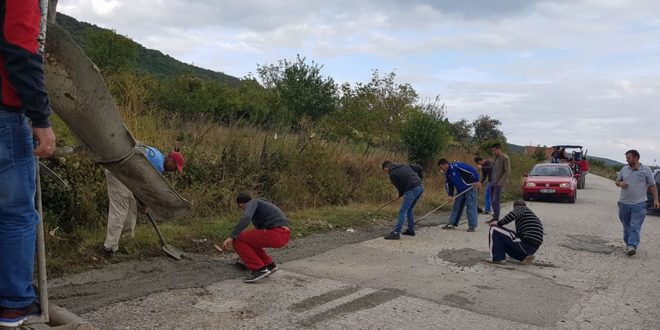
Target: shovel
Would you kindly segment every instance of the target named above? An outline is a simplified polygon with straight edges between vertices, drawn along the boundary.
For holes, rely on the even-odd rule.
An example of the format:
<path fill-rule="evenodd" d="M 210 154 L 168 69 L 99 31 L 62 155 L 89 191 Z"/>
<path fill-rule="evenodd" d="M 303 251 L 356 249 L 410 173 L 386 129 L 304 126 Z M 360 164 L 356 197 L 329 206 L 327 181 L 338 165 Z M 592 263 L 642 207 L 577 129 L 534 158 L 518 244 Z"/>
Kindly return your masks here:
<path fill-rule="evenodd" d="M 415 223 L 416 224 L 433 213 L 438 210 L 444 206 L 448 203 L 449 203 L 449 200 L 447 200 L 447 201 L 432 210 L 417 220 Z M 473 189 L 473 186 L 470 186 L 470 187 L 455 196 L 454 197 L 454 198 L 458 197 L 467 192 Z"/>
<path fill-rule="evenodd" d="M 368 217 L 379 211 L 385 207 L 389 205 L 400 198 L 400 196 L 398 197 L 396 197 L 390 200 L 373 211 L 364 216 L 365 219 L 368 219 Z"/>
<path fill-rule="evenodd" d="M 177 260 L 181 260 L 183 253 L 179 250 L 171 245 L 167 244 L 155 220 L 150 212 L 146 212 L 147 217 L 154 228 L 160 240 L 161 244 L 161 250 L 171 257 Z"/>

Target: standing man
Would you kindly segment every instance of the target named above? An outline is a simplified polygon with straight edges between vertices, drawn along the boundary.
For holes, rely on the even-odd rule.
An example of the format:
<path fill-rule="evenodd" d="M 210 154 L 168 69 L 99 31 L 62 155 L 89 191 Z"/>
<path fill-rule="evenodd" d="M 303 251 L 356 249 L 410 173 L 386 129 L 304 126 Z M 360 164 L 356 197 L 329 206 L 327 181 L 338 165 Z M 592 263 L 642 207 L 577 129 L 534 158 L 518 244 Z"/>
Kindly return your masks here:
<path fill-rule="evenodd" d="M 501 202 L 501 198 L 503 186 L 508 182 L 511 170 L 509 156 L 502 152 L 501 144 L 496 143 L 491 146 L 491 151 L 495 158 L 493 163 L 492 178 L 490 185 L 493 213 L 493 218 L 489 221 L 496 221 L 500 219 Z"/>
<path fill-rule="evenodd" d="M 424 190 L 421 177 L 421 167 L 416 165 L 396 164 L 386 160 L 382 165 L 382 170 L 389 174 L 390 181 L 397 189 L 400 197 L 404 197 L 399 213 L 396 225 L 391 232 L 383 238 L 390 240 L 400 239 L 400 234 L 411 236 L 415 236 L 414 226 L 415 224 L 413 211 L 414 207 L 421 196 Z M 407 231 L 401 232 L 404 222 L 407 217 Z"/>
<path fill-rule="evenodd" d="M 476 156 L 474 160 L 478 168 L 481 168 L 482 173 L 481 177 L 481 181 L 482 187 L 485 182 L 484 214 L 489 214 L 491 210 L 491 199 L 490 184 L 492 180 L 492 174 L 493 164 L 492 160 L 488 159 L 484 160 L 482 157 Z"/>
<path fill-rule="evenodd" d="M 120 238 L 125 235 L 134 236 L 134 231 L 136 223 L 138 206 L 135 198 L 132 192 L 117 178 L 109 171 L 105 169 L 106 180 L 109 200 L 108 223 L 106 237 L 103 248 L 103 251 L 106 258 L 110 258 L 118 251 Z M 148 146 L 143 147 L 145 155 L 158 172 L 162 174 L 166 171 L 175 171 L 182 173 L 185 160 L 182 154 L 174 150 L 166 157 L 156 148 Z"/>
<path fill-rule="evenodd" d="M 443 227 L 445 229 L 453 229 L 457 227 L 464 209 L 466 209 L 469 227 L 467 232 L 475 232 L 477 225 L 477 194 L 476 190 L 481 186 L 477 170 L 473 167 L 467 164 L 456 161 L 450 164 L 445 158 L 438 160 L 439 169 L 444 172 L 446 177 L 445 184 L 446 190 L 449 196 L 449 200 L 453 205 L 448 224 Z M 458 197 L 454 198 L 454 190 L 456 190 Z"/>
<path fill-rule="evenodd" d="M 278 207 L 263 199 L 253 199 L 246 193 L 239 193 L 236 199 L 238 205 L 243 211 L 243 215 L 233 229 L 230 236 L 223 243 L 223 247 L 226 251 L 232 246 L 245 266 L 250 270 L 250 274 L 243 281 L 249 283 L 255 282 L 279 270 L 271 257 L 265 252 L 264 248 L 281 248 L 289 242 L 291 234 L 287 217 Z M 251 220 L 254 229 L 246 230 Z"/>
<path fill-rule="evenodd" d="M 489 221 L 490 226 L 489 245 L 491 257 L 487 262 L 498 264 L 505 264 L 507 255 L 526 264 L 530 263 L 535 259 L 534 254 L 542 244 L 543 240 L 543 227 L 539 218 L 527 207 L 525 202 L 518 200 L 513 203 L 514 209 L 502 219 L 498 221 Z M 511 222 L 515 222 L 516 231 L 512 231 L 502 227 Z"/>
<path fill-rule="evenodd" d="M 45 88 L 43 59 L 38 50 L 37 37 L 40 31 L 41 9 L 37 0 L 0 0 L 0 22 L 1 26 L 0 41 L 0 180 L 2 187 L 0 191 L 0 327 L 19 327 L 29 315 L 40 314 L 33 285 L 33 279 L 36 239 L 36 227 L 40 219 L 35 206 L 36 183 L 35 170 L 35 157 L 42 158 L 50 157 L 54 151 L 56 139 L 48 118 L 51 112 L 48 96 Z"/>
<path fill-rule="evenodd" d="M 647 190 L 650 190 L 652 195 L 654 208 L 660 208 L 660 203 L 658 199 L 658 193 L 651 169 L 639 163 L 640 155 L 637 150 L 630 150 L 625 153 L 627 165 L 620 170 L 615 181 L 616 186 L 621 188 L 620 197 L 618 202 L 619 216 L 621 222 L 623 226 L 623 240 L 627 247 L 626 254 L 631 257 L 635 255 L 640 241 L 641 228 L 645 219 L 647 198 Z"/>

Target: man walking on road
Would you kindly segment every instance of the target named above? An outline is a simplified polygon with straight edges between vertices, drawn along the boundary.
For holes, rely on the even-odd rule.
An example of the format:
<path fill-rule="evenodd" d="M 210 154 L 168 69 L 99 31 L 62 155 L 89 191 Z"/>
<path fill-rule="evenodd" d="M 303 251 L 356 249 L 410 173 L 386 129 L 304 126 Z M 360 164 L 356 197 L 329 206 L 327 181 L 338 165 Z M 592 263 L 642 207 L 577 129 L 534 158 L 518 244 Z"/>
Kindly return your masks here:
<path fill-rule="evenodd" d="M 620 197 L 618 202 L 619 216 L 621 222 L 623 226 L 623 240 L 627 247 L 626 254 L 631 257 L 635 255 L 640 241 L 641 228 L 645 219 L 647 198 L 647 191 L 650 190 L 652 195 L 654 208 L 660 208 L 660 203 L 658 199 L 658 193 L 651 169 L 639 163 L 640 155 L 637 150 L 630 150 L 625 153 L 627 165 L 620 170 L 617 176 L 615 183 L 621 190 Z"/>
<path fill-rule="evenodd" d="M 489 214 L 491 210 L 491 197 L 490 184 L 492 180 L 492 174 L 493 164 L 492 160 L 488 159 L 484 159 L 478 156 L 473 159 L 477 165 L 477 167 L 481 169 L 482 173 L 480 181 L 483 187 L 485 182 L 484 191 L 485 189 L 484 204 L 484 214 Z"/>
<path fill-rule="evenodd" d="M 486 261 L 497 264 L 505 264 L 507 255 L 526 264 L 531 263 L 534 259 L 534 254 L 542 244 L 543 240 L 543 227 L 540 220 L 526 205 L 525 201 L 515 201 L 513 204 L 514 209 L 501 220 L 488 222 L 490 226 L 489 244 L 491 259 Z M 512 231 L 502 227 L 511 222 L 515 222 L 516 231 Z"/>
<path fill-rule="evenodd" d="M 132 192 L 116 177 L 109 171 L 105 168 L 106 181 L 109 201 L 108 220 L 107 230 L 103 250 L 106 258 L 110 258 L 118 251 L 120 238 L 124 235 L 129 235 L 133 237 L 136 223 L 138 206 L 135 198 Z M 146 146 L 143 149 L 146 157 L 161 175 L 166 171 L 176 171 L 182 174 L 184 163 L 184 159 L 181 153 L 173 150 L 166 158 L 157 148 Z"/>
<path fill-rule="evenodd" d="M 457 161 L 450 164 L 445 158 L 438 160 L 438 167 L 446 174 L 445 187 L 449 196 L 449 200 L 453 205 L 448 224 L 443 227 L 445 229 L 453 229 L 457 227 L 464 209 L 466 209 L 469 227 L 467 232 L 475 232 L 478 223 L 477 216 L 477 194 L 476 189 L 481 186 L 477 170 L 473 167 L 467 164 Z M 454 199 L 456 189 L 456 195 L 461 195 Z"/>
<path fill-rule="evenodd" d="M 500 217 L 502 188 L 508 181 L 511 170 L 509 156 L 503 153 L 500 143 L 496 143 L 491 146 L 491 151 L 495 157 L 493 164 L 492 179 L 490 186 L 492 202 L 493 214 L 491 221 L 497 221 Z"/>
<path fill-rule="evenodd" d="M 38 314 L 39 309 L 33 285 L 36 238 L 36 227 L 40 219 L 35 206 L 36 180 L 36 158 L 48 158 L 54 153 L 56 138 L 49 121 L 51 110 L 48 95 L 45 88 L 43 59 L 37 40 L 40 29 L 41 12 L 38 0 L 1 0 L 0 5 L 0 24 L 2 31 L 0 39 L 0 182 L 3 186 L 0 190 L 0 327 L 19 327 L 28 316 Z"/>
<path fill-rule="evenodd" d="M 228 250 L 231 245 L 250 272 L 243 282 L 250 283 L 255 282 L 268 276 L 277 271 L 278 268 L 271 257 L 265 252 L 264 248 L 281 248 L 289 242 L 291 234 L 287 217 L 278 207 L 263 199 L 254 199 L 246 193 L 239 193 L 236 199 L 238 205 L 243 211 L 243 215 L 233 229 L 230 236 L 223 243 L 223 249 Z M 245 230 L 252 221 L 254 229 Z"/>
<path fill-rule="evenodd" d="M 422 174 L 421 167 L 416 165 L 396 164 L 386 160 L 382 165 L 382 170 L 389 174 L 390 180 L 398 191 L 400 197 L 404 197 L 399 213 L 396 225 L 392 231 L 383 238 L 388 239 L 400 239 L 400 234 L 411 236 L 415 236 L 414 225 L 415 224 L 413 211 L 414 207 L 424 191 L 421 174 Z M 401 232 L 403 224 L 407 217 L 407 231 Z"/>

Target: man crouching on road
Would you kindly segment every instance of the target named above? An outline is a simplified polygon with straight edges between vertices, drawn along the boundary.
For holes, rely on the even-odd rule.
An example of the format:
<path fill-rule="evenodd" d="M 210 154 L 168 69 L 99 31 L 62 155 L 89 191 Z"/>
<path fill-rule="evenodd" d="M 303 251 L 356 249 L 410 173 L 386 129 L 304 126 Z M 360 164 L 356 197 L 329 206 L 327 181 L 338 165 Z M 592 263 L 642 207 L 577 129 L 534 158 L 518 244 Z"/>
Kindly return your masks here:
<path fill-rule="evenodd" d="M 540 220 L 526 205 L 524 201 L 519 200 L 514 202 L 514 209 L 499 221 L 493 221 L 487 222 L 490 226 L 489 243 L 491 258 L 486 261 L 497 264 L 505 264 L 507 255 L 526 264 L 531 263 L 534 259 L 534 254 L 542 244 L 543 240 L 543 227 Z M 512 231 L 503 227 L 503 226 L 513 221 L 515 224 L 516 232 Z"/>
<path fill-rule="evenodd" d="M 238 206 L 244 210 L 243 215 L 233 229 L 231 235 L 223 243 L 223 249 L 228 250 L 231 244 L 244 265 L 250 270 L 250 274 L 243 280 L 247 283 L 252 283 L 268 276 L 278 270 L 271 257 L 265 252 L 264 248 L 281 248 L 289 242 L 291 234 L 287 217 L 278 207 L 263 199 L 253 199 L 247 193 L 239 193 L 236 199 Z M 255 229 L 245 230 L 251 221 Z"/>

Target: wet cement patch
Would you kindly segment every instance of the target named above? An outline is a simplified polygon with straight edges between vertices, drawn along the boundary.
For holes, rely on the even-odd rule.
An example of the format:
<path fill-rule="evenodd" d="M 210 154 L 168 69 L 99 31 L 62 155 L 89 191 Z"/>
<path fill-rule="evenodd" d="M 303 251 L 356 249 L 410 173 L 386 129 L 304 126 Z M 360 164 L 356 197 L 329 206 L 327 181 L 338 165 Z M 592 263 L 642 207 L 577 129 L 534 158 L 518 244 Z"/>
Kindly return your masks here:
<path fill-rule="evenodd" d="M 398 290 L 381 290 L 366 295 L 346 303 L 340 305 L 315 315 L 307 319 L 300 321 L 298 325 L 305 327 L 311 327 L 319 323 L 332 318 L 336 318 L 346 314 L 353 314 L 358 311 L 361 310 L 374 308 L 401 296 L 403 294 Z"/>
<path fill-rule="evenodd" d="M 297 312 L 302 312 L 306 310 L 312 309 L 316 307 L 349 295 L 359 291 L 359 287 L 348 287 L 335 290 L 316 296 L 305 299 L 289 307 L 290 310 Z"/>
<path fill-rule="evenodd" d="M 435 257 L 449 262 L 450 262 L 458 266 L 463 267 L 472 267 L 477 264 L 482 262 L 491 256 L 488 252 L 480 251 L 468 248 L 463 248 L 465 249 L 444 250 L 438 253 Z"/>
<path fill-rule="evenodd" d="M 470 305 L 474 305 L 475 303 L 471 300 L 463 296 L 455 294 L 448 294 L 450 295 L 445 295 L 442 300 L 445 304 L 459 308 L 465 308 Z"/>
<path fill-rule="evenodd" d="M 586 235 L 567 235 L 569 239 L 568 241 L 559 245 L 567 248 L 578 251 L 583 251 L 602 254 L 610 254 L 616 251 L 617 247 L 608 244 L 607 245 L 608 241 L 599 237 Z"/>

